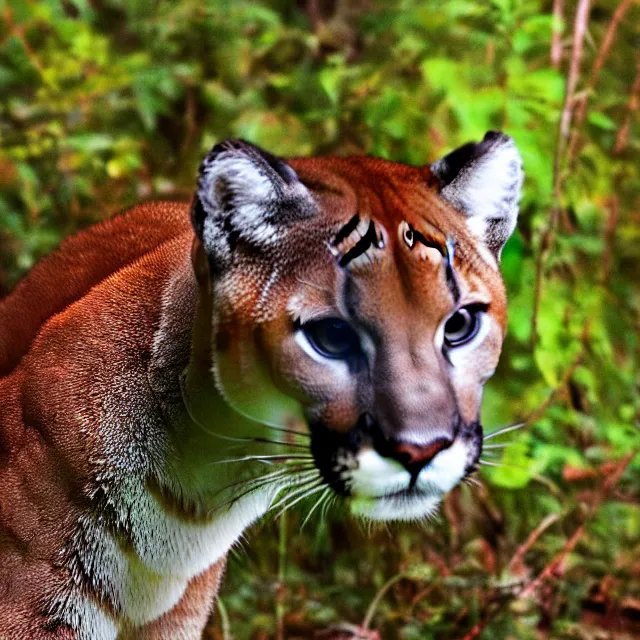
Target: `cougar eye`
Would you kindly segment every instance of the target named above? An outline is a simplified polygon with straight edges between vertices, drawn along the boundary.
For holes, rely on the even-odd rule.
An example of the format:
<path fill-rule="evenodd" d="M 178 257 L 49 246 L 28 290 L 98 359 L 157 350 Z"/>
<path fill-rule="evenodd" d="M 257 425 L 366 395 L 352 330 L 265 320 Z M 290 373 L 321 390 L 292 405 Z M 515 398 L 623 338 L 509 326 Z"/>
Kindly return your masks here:
<path fill-rule="evenodd" d="M 338 318 L 329 318 L 305 323 L 302 328 L 307 339 L 311 345 L 318 353 L 327 358 L 344 359 L 360 353 L 360 341 L 357 333 L 347 322 Z"/>
<path fill-rule="evenodd" d="M 477 334 L 480 324 L 480 309 L 469 307 L 462 307 L 453 314 L 447 321 L 444 328 L 444 341 L 448 347 L 453 348 L 460 346 L 470 341 Z"/>

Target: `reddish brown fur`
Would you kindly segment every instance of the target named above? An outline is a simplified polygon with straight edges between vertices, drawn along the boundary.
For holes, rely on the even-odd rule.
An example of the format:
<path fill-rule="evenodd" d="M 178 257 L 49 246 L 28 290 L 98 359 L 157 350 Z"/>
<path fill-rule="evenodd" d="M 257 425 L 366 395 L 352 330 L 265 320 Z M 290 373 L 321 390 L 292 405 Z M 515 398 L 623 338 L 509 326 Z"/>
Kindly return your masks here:
<path fill-rule="evenodd" d="M 193 239 L 187 204 L 161 203 L 144 205 L 68 239 L 54 255 L 42 261 L 0 306 L 0 437 L 0 608 L 0 638 L 75 638 L 68 627 L 46 626 L 46 599 L 70 580 L 61 563 L 62 551 L 69 541 L 79 516 L 89 509 L 94 470 L 89 463 L 90 454 L 106 446 L 90 425 L 105 412 L 104 398 L 122 393 L 122 429 L 131 427 L 127 411 L 130 403 L 155 412 L 147 398 L 133 396 L 135 385 L 113 389 L 113 370 L 142 371 L 159 322 L 161 297 L 172 274 L 188 269 L 193 294 L 185 306 L 194 312 L 198 286 L 190 270 Z M 374 216 L 385 226 L 394 245 L 397 225 L 404 218 L 419 226 L 423 216 L 447 233 L 453 233 L 460 248 L 457 265 L 469 280 L 484 279 L 498 300 L 494 313 L 502 327 L 505 323 L 504 294 L 499 276 L 479 259 L 462 217 L 437 198 L 429 171 L 363 158 L 346 159 L 296 160 L 291 162 L 303 181 L 315 190 L 326 211 L 338 223 L 357 211 Z M 194 580 L 176 607 L 144 629 L 131 630 L 127 638 L 169 638 L 184 625 L 204 626 L 217 590 L 223 563 L 219 563 Z M 192 316 L 184 319 L 184 338 L 176 343 L 176 363 L 188 363 Z M 374 273 L 371 282 L 379 289 L 382 314 L 400 303 L 393 292 L 386 300 L 382 283 Z M 354 417 L 345 407 L 345 424 Z"/>
<path fill-rule="evenodd" d="M 77 390 L 97 388 L 104 369 L 132 355 L 116 353 L 110 333 L 122 331 L 112 305 L 119 298 L 122 306 L 114 310 L 123 317 L 145 313 L 149 323 L 136 322 L 139 333 L 134 339 L 142 346 L 152 338 L 163 280 L 182 263 L 189 267 L 188 252 L 193 241 L 187 205 L 175 203 L 146 204 L 80 233 L 63 243 L 60 250 L 41 262 L 6 300 L 0 302 L 1 370 L 9 373 L 0 380 L 0 562 L 0 638 L 69 638 L 74 636 L 64 627 L 43 632 L 43 593 L 53 594 L 69 577 L 58 567 L 61 547 L 68 541 L 76 519 L 89 506 L 87 495 L 92 470 L 88 466 L 87 453 L 100 443 L 88 441 L 74 426 L 73 415 L 84 415 L 98 399 Z M 7 632 L 13 626 L 22 630 L 14 636 Z M 104 359 L 93 357 L 89 351 L 96 350 Z M 212 593 L 218 580 L 209 580 Z"/>
<path fill-rule="evenodd" d="M 48 318 L 61 311 L 107 277 L 152 250 L 163 242 L 179 233 L 188 232 L 190 228 L 185 205 L 176 203 L 150 203 L 137 207 L 65 240 L 56 252 L 35 266 L 10 296 L 0 301 L 0 375 L 7 375 L 27 351 L 35 335 Z M 138 226 L 145 229 L 145 234 L 135 233 Z"/>

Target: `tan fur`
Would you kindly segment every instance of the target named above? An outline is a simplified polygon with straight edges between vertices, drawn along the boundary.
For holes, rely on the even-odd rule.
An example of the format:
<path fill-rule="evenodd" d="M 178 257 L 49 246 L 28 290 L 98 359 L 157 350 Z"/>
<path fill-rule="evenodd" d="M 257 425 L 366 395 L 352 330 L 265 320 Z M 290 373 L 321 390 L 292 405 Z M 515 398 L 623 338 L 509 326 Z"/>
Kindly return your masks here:
<path fill-rule="evenodd" d="M 279 489 L 226 506 L 221 497 L 229 484 L 257 473 L 257 463 L 212 465 L 211 460 L 266 453 L 260 442 L 234 448 L 212 431 L 232 435 L 275 435 L 248 418 L 264 398 L 275 422 L 310 416 L 337 433 L 346 433 L 364 411 L 375 411 L 383 427 L 399 434 L 436 431 L 458 411 L 464 421 L 477 420 L 481 385 L 495 368 L 505 328 L 505 293 L 496 265 L 469 230 L 463 216 L 437 196 L 438 181 L 427 168 L 416 168 L 368 158 L 293 159 L 290 164 L 310 193 L 315 214 L 296 225 L 270 258 L 259 258 L 240 244 L 239 258 L 220 275 L 191 227 L 188 205 L 172 203 L 145 204 L 66 240 L 58 251 L 40 263 L 0 305 L 0 581 L 0 639 L 159 638 L 198 638 L 212 609 L 228 549 L 239 535 L 230 525 L 242 521 L 242 528 L 263 514 Z M 367 387 L 322 374 L 319 364 L 302 354 L 293 337 L 294 323 L 330 309 L 341 314 L 338 292 L 349 278 L 360 324 L 383 338 Z M 413 254 L 397 235 L 404 222 L 440 243 L 456 237 L 455 267 L 462 297 L 482 297 L 495 326 L 461 381 L 450 375 L 433 345 L 438 328 L 454 308 L 440 253 L 425 247 Z M 374 248 L 346 274 L 328 248 L 337 230 L 356 213 L 376 223 L 385 248 Z M 354 242 L 346 241 L 333 250 L 345 252 Z"/>

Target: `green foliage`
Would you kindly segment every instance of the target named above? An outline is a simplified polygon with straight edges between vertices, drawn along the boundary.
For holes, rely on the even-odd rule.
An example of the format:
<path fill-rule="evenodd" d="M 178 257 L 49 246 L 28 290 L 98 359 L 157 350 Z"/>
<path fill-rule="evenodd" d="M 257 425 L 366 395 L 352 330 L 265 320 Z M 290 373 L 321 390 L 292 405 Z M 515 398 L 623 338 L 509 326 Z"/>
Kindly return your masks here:
<path fill-rule="evenodd" d="M 633 25 L 640 23 L 640 10 L 635 4 L 619 26 L 614 45 L 593 87 L 587 79 L 617 3 L 605 0 L 592 10 L 579 90 L 589 95 L 587 118 L 577 127 L 575 157 L 555 160 L 570 48 L 558 70 L 548 63 L 552 31 L 564 28 L 563 43 L 569 47 L 575 3 L 565 2 L 565 25 L 554 23 L 549 2 L 541 0 L 372 0 L 296 3 L 279 0 L 100 0 L 42 1 L 13 0 L 0 11 L 0 290 L 9 288 L 66 234 L 145 198 L 189 198 L 198 161 L 214 142 L 229 136 L 245 137 L 282 155 L 368 153 L 411 163 L 431 162 L 452 148 L 497 127 L 511 133 L 521 151 L 527 176 L 519 230 L 504 249 L 503 269 L 510 297 L 509 331 L 499 371 L 486 389 L 483 419 L 488 429 L 529 418 L 529 428 L 513 435 L 502 457 L 505 466 L 484 472 L 485 491 L 458 489 L 446 502 L 442 520 L 421 531 L 405 527 L 367 536 L 340 515 L 300 531 L 290 522 L 284 602 L 289 637 L 310 637 L 312 630 L 345 620 L 360 622 L 377 591 L 393 574 L 403 574 L 376 607 L 372 625 L 387 638 L 456 638 L 491 613 L 481 638 L 587 638 L 584 603 L 607 575 L 617 584 L 611 603 L 640 595 L 639 457 L 632 461 L 617 490 L 592 516 L 585 535 L 564 563 L 564 574 L 545 601 L 515 600 L 508 584 L 534 576 L 564 547 L 602 483 L 597 469 L 640 449 L 639 311 L 638 262 L 640 239 L 637 117 L 627 107 L 633 79 Z M 242 558 L 234 558 L 223 596 L 236 637 L 271 637 L 275 632 L 277 533 L 268 523 Z M 552 512 L 560 517 L 516 566 L 508 566 L 518 546 Z M 620 148 L 621 128 L 629 117 L 631 134 Z M 546 235 L 554 210 L 558 221 Z"/>

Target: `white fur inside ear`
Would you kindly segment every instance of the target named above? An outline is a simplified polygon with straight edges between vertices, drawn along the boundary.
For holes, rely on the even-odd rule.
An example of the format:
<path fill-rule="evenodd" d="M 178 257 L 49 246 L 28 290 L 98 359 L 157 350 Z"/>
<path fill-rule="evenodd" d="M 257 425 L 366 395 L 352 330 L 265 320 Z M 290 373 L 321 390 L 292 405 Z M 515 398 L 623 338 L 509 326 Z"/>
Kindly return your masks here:
<path fill-rule="evenodd" d="M 280 233 L 277 227 L 266 219 L 281 195 L 274 181 L 261 166 L 244 154 L 228 150 L 217 155 L 213 161 L 204 165 L 199 186 L 199 195 L 208 214 L 204 227 L 205 245 L 208 239 L 219 243 L 222 234 L 218 228 L 220 220 L 225 214 L 225 208 L 234 207 L 234 226 L 245 238 L 258 244 L 272 244 L 278 241 Z"/>
<path fill-rule="evenodd" d="M 467 224 L 472 233 L 481 240 L 498 256 L 502 248 L 516 226 L 523 176 L 521 157 L 512 139 L 504 134 L 494 134 L 492 138 L 486 137 L 477 147 L 481 149 L 486 146 L 487 150 L 476 157 L 471 156 L 458 173 L 441 191 L 441 196 L 468 217 Z M 438 173 L 438 163 L 434 164 L 434 171 Z"/>
<path fill-rule="evenodd" d="M 311 194 L 298 178 L 297 174 L 286 162 L 251 144 L 242 141 L 230 140 L 214 147 L 200 165 L 197 194 L 192 212 L 196 233 L 200 234 L 205 250 L 215 261 L 219 267 L 227 265 L 239 240 L 255 248 L 269 250 L 279 247 L 292 226 L 317 214 L 317 206 Z"/>

